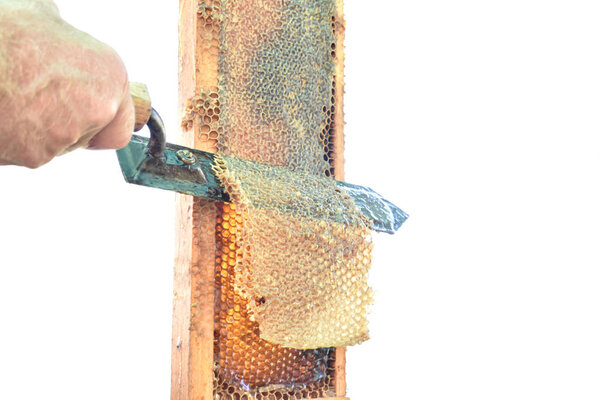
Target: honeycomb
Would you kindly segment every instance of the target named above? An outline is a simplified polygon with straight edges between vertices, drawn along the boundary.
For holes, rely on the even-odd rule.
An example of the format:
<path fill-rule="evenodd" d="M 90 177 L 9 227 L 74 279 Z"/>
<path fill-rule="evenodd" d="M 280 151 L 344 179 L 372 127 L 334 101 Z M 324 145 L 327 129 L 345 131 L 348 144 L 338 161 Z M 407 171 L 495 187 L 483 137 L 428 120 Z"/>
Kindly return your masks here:
<path fill-rule="evenodd" d="M 218 139 L 223 135 L 223 128 L 219 125 L 220 103 L 217 91 L 210 91 L 201 90 L 200 93 L 188 100 L 186 106 L 184 115 L 182 119 L 182 127 L 187 130 L 191 129 L 195 124 L 199 125 L 199 140 L 210 150 L 216 150 Z"/>
<path fill-rule="evenodd" d="M 219 95 L 221 102 L 221 125 L 226 133 L 218 142 L 219 152 L 270 165 L 283 166 L 320 175 L 329 175 L 331 170 L 329 155 L 329 131 L 333 123 L 334 97 L 332 93 L 335 71 L 335 58 L 331 55 L 337 39 L 331 24 L 337 13 L 335 0 L 251 0 L 245 1 L 223 0 L 221 4 L 219 71 Z"/>
<path fill-rule="evenodd" d="M 258 322 L 261 338 L 270 342 L 297 349 L 311 349 L 321 347 L 342 347 L 356 344 L 368 339 L 367 311 L 372 302 L 372 291 L 367 282 L 367 275 L 370 267 L 372 246 L 369 223 L 359 212 L 349 196 L 341 190 L 328 178 L 280 167 L 268 166 L 224 155 L 217 155 L 213 168 L 240 214 L 234 228 L 238 249 L 231 251 L 228 258 L 234 267 L 235 277 L 234 292 L 248 301 L 247 307 L 251 320 Z"/>
<path fill-rule="evenodd" d="M 245 215 L 237 212 L 234 204 L 217 203 L 218 214 L 216 227 L 217 235 L 217 252 L 215 282 L 216 286 L 215 313 L 215 359 L 217 364 L 215 370 L 215 396 L 236 393 L 241 389 L 267 399 L 272 392 L 285 388 L 288 397 L 295 392 L 304 392 L 313 397 L 326 397 L 331 391 L 332 371 L 335 353 L 334 349 L 328 348 L 305 351 L 283 347 L 260 339 L 258 323 L 252 321 L 246 308 L 247 300 L 234 291 L 235 281 L 235 268 L 239 251 L 237 236 L 240 232 Z"/>
<path fill-rule="evenodd" d="M 184 130 L 193 128 L 204 149 L 221 153 L 216 169 L 233 203 L 217 204 L 215 288 L 214 399 L 303 399 L 335 396 L 334 383 L 335 347 L 357 343 L 367 338 L 366 311 L 372 296 L 366 277 L 370 262 L 371 246 L 368 225 L 346 194 L 333 184 L 335 152 L 333 140 L 336 130 L 336 82 L 336 0 L 200 0 L 198 9 L 201 72 L 197 84 L 200 89 L 188 102 L 182 122 Z M 208 77 L 214 73 L 219 78 L 216 87 Z M 264 171 L 250 161 L 272 166 Z M 228 155 L 250 160 L 237 162 Z"/>

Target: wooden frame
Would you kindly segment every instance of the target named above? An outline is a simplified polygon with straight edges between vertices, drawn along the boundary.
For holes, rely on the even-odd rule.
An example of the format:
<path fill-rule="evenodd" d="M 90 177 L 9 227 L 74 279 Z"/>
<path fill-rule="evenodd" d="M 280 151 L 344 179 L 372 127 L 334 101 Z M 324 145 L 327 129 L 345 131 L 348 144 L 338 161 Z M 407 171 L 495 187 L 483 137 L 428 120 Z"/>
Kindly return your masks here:
<path fill-rule="evenodd" d="M 177 195 L 175 275 L 174 280 L 171 393 L 171 400 L 208 400 L 213 398 L 213 346 L 214 324 L 214 269 L 216 245 L 215 238 L 216 210 L 209 202 L 185 195 Z M 217 58 L 209 56 L 198 40 L 202 32 L 197 31 L 203 27 L 198 23 L 198 1 L 180 0 L 179 39 L 179 61 L 180 65 L 179 84 L 179 117 L 183 116 L 187 100 L 203 90 L 215 90 L 217 85 Z M 194 125 L 193 132 L 181 132 L 179 142 L 188 147 L 209 151 L 215 150 L 199 140 L 198 127 Z"/>
<path fill-rule="evenodd" d="M 344 165 L 345 161 L 344 152 L 344 67 L 345 57 L 344 50 L 345 28 L 345 23 L 343 7 L 343 0 L 337 0 L 337 18 L 335 22 L 335 32 L 337 37 L 336 56 L 335 97 L 336 103 L 334 125 L 335 123 L 334 136 L 334 177 L 338 180 L 344 180 L 345 176 Z M 346 348 L 337 348 L 336 353 L 335 384 L 337 396 L 346 396 Z"/>
<path fill-rule="evenodd" d="M 172 355 L 171 400 L 211 400 L 213 396 L 214 282 L 216 244 L 215 239 L 216 210 L 210 202 L 185 195 L 177 195 L 176 225 L 177 229 L 174 280 Z M 180 0 L 179 33 L 179 118 L 183 117 L 188 100 L 203 92 L 212 92 L 216 90 L 218 74 L 218 55 L 208 48 L 202 39 L 205 33 L 198 12 L 198 0 Z M 335 160 L 334 167 L 336 180 L 344 180 L 344 132 L 343 127 L 344 49 L 343 45 L 345 26 L 343 15 L 343 0 L 337 0 L 338 18 L 334 23 L 338 39 L 335 90 L 336 103 L 334 145 Z M 345 348 L 338 348 L 336 352 L 335 381 L 336 397 L 327 400 L 346 400 L 345 358 Z M 193 131 L 180 130 L 179 144 L 206 151 L 215 151 L 214 144 L 199 139 L 198 127 L 194 125 Z"/>

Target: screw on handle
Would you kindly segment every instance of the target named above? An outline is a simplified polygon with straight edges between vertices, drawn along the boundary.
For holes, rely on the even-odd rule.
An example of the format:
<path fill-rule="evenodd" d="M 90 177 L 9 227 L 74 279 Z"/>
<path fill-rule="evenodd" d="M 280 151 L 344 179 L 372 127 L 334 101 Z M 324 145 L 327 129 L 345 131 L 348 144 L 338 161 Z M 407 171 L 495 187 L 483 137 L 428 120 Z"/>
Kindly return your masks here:
<path fill-rule="evenodd" d="M 136 132 L 142 129 L 147 123 L 150 118 L 152 112 L 151 99 L 146 85 L 142 83 L 129 82 L 130 92 L 135 108 L 135 124 L 134 131 Z"/>

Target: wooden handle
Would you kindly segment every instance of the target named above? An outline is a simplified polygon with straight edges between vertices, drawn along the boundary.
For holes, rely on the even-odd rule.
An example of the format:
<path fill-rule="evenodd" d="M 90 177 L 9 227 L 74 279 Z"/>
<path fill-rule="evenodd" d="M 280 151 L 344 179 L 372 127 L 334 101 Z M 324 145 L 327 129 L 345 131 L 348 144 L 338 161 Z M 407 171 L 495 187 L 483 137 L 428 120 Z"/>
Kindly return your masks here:
<path fill-rule="evenodd" d="M 130 88 L 130 92 L 135 108 L 135 124 L 134 131 L 136 132 L 142 129 L 146 124 L 150 116 L 152 108 L 151 103 L 151 99 L 146 85 L 142 83 L 130 82 L 129 84 Z"/>

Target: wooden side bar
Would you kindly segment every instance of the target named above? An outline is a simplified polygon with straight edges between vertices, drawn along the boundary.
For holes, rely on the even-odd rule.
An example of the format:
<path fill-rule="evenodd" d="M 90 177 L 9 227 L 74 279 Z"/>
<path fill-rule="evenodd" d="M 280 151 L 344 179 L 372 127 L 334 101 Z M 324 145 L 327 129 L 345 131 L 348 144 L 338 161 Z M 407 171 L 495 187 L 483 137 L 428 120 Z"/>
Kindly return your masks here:
<path fill-rule="evenodd" d="M 345 23 L 343 7 L 343 0 L 337 0 L 337 15 L 334 22 L 337 39 L 336 50 L 336 67 L 335 84 L 334 88 L 335 92 L 335 102 L 334 135 L 333 139 L 334 143 L 334 177 L 338 180 L 343 181 L 345 177 L 344 168 L 345 159 L 344 154 L 344 70 L 345 55 L 344 52 L 345 28 Z M 335 378 L 335 388 L 337 396 L 346 396 L 346 348 L 336 348 Z"/>
<path fill-rule="evenodd" d="M 346 396 L 346 347 L 336 348 L 335 378 L 335 390 L 337 396 Z"/>
<path fill-rule="evenodd" d="M 331 397 L 329 398 L 323 398 L 309 399 L 312 400 L 350 400 L 349 398 L 345 397 L 337 397 L 333 398 Z"/>
<path fill-rule="evenodd" d="M 344 70 L 345 56 L 344 51 L 345 29 L 345 22 L 343 8 L 343 0 L 337 0 L 337 16 L 334 22 L 335 26 L 335 32 L 337 37 L 336 54 L 335 95 L 335 113 L 334 122 L 335 126 L 334 133 L 334 150 L 335 154 L 334 163 L 335 178 L 340 181 L 344 181 L 344 164 L 345 162 L 344 151 Z"/>
<path fill-rule="evenodd" d="M 172 351 L 171 400 L 211 400 L 213 396 L 214 274 L 215 254 L 216 250 L 215 235 L 216 210 L 213 203 L 186 195 L 178 195 L 176 217 L 176 243 L 174 291 Z M 180 0 L 179 41 L 179 119 L 184 115 L 188 101 L 202 91 L 215 90 L 217 83 L 217 58 L 214 53 L 207 50 L 202 40 L 206 24 L 199 19 L 197 0 Z M 206 151 L 214 151 L 214 147 L 205 141 L 201 143 L 197 123 L 192 129 L 186 130 L 182 128 L 178 140 L 179 144 Z"/>

